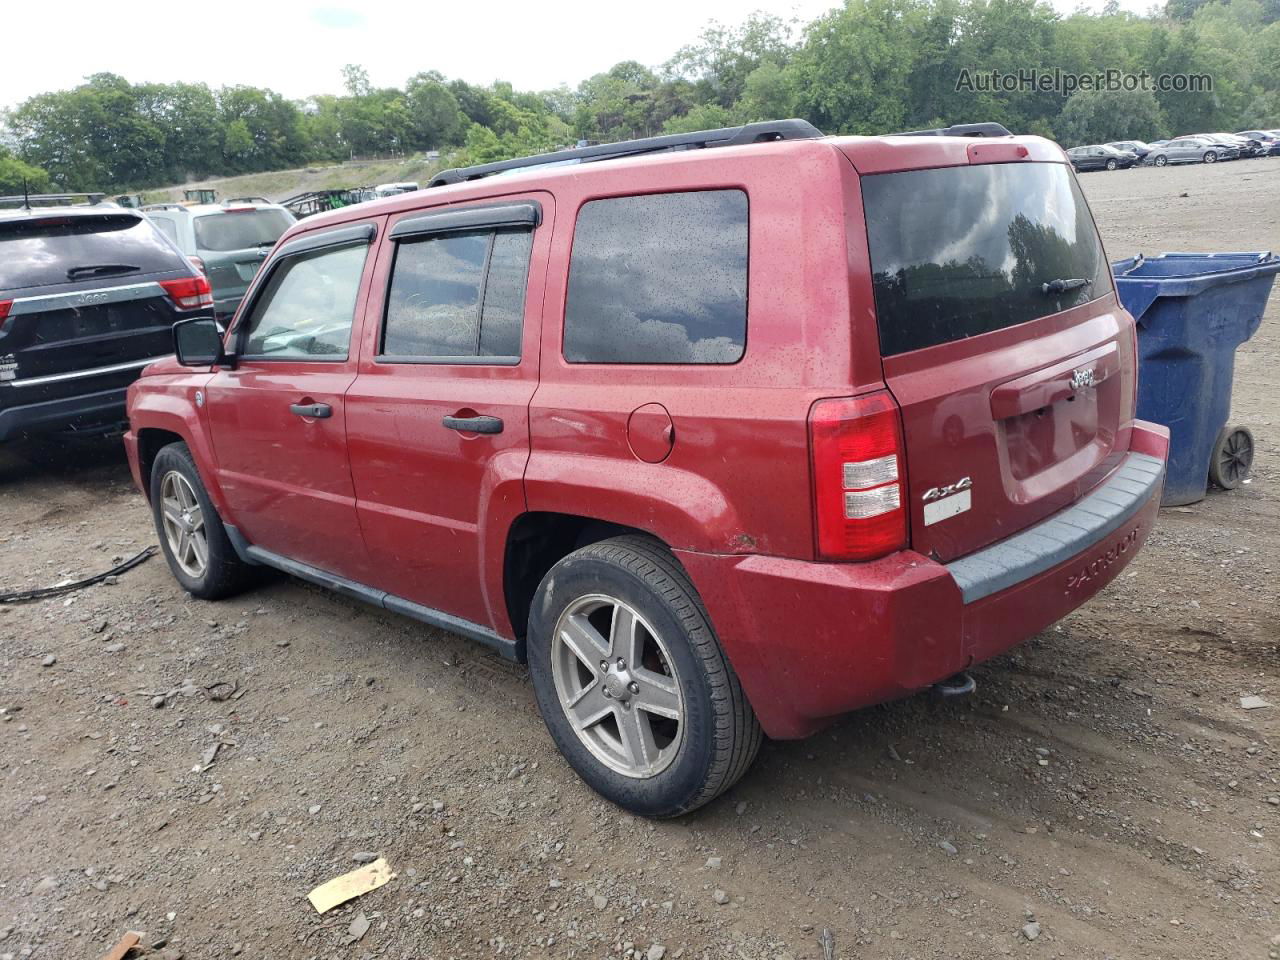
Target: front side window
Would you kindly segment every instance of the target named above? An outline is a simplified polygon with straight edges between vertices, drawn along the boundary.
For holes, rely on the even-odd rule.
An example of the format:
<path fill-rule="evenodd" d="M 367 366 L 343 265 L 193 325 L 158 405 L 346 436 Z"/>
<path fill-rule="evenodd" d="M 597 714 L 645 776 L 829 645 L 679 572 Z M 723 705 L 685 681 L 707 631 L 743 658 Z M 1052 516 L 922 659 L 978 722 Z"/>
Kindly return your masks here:
<path fill-rule="evenodd" d="M 571 257 L 564 329 L 564 357 L 571 363 L 682 364 L 731 364 L 743 357 L 746 336 L 748 264 L 748 200 L 741 190 L 714 190 L 600 199 L 584 204 L 578 216 Z"/>
<path fill-rule="evenodd" d="M 513 359 L 520 357 L 527 275 L 533 235 L 529 230 L 482 230 L 399 241 L 388 296 L 381 355 L 388 359 L 464 359 L 482 357 Z"/>
<path fill-rule="evenodd" d="M 273 270 L 265 288 L 254 304 L 248 321 L 244 355 L 266 359 L 343 360 L 348 356 L 355 306 L 368 246 L 362 243 L 320 250 L 309 254 L 288 257 Z"/>

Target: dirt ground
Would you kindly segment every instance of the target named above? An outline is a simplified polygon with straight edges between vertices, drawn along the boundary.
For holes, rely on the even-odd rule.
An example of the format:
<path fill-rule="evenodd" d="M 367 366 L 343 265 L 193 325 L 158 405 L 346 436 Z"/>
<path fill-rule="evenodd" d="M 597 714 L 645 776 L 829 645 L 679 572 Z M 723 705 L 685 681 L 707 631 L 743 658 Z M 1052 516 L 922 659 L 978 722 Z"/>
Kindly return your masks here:
<path fill-rule="evenodd" d="M 976 672 L 978 693 L 958 703 L 922 696 L 852 715 L 809 741 L 766 743 L 752 772 L 725 797 L 684 820 L 652 824 L 623 814 L 591 793 L 558 756 L 537 715 L 526 673 L 457 638 L 284 578 L 220 605 L 190 600 L 157 558 L 109 583 L 65 597 L 0 610 L 0 958 L 99 958 L 127 929 L 188 958 L 474 957 L 821 958 L 827 930 L 837 958 L 1280 958 L 1280 702 L 1280 296 L 1273 295 L 1263 328 L 1238 356 L 1234 418 L 1253 427 L 1260 447 L 1251 484 L 1163 514 L 1148 547 L 1114 585 L 1064 622 Z M 0 453 L 0 589 L 19 590 L 94 573 L 154 542 L 149 516 L 114 443 L 28 461 L 26 449 Z M 1166 250 L 1280 250 L 1280 159 L 1090 175 L 1082 177 L 1112 257 Z M 398 876 L 384 887 L 322 917 L 304 899 L 313 886 L 354 868 L 360 853 L 384 855 Z M 1244 711 L 1244 695 L 1260 695 L 1276 706 Z"/>

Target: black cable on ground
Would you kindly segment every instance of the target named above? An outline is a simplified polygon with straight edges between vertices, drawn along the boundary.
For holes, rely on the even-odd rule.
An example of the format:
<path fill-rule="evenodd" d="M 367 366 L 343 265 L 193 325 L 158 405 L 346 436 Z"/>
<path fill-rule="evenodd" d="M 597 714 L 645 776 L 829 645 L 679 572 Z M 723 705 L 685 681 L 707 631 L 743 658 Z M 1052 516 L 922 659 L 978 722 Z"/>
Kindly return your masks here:
<path fill-rule="evenodd" d="M 109 577 L 121 574 L 139 565 L 155 555 L 159 547 L 152 545 L 113 568 L 104 572 L 76 582 L 50 587 L 18 592 L 0 594 L 0 604 L 17 603 L 48 598 L 76 591 L 103 581 Z"/>

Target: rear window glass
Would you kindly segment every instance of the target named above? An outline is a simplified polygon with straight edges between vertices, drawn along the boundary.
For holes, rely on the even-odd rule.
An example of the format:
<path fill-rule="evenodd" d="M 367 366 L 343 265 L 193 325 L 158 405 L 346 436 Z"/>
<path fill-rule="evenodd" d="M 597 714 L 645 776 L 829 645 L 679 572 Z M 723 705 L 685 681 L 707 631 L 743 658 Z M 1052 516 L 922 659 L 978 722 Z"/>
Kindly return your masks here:
<path fill-rule="evenodd" d="M 149 222 L 135 215 L 107 214 L 60 216 L 0 223 L 0 289 L 8 290 L 110 277 L 116 284 L 121 277 L 185 269 L 183 261 Z M 86 268 L 108 268 L 96 273 Z"/>
<path fill-rule="evenodd" d="M 573 241 L 564 328 L 564 357 L 570 362 L 657 364 L 726 364 L 738 361 L 745 350 L 748 266 L 748 200 L 739 189 L 635 196 L 590 201 L 581 208 Z"/>
<path fill-rule="evenodd" d="M 920 170 L 863 177 L 862 186 L 882 354 L 887 356 L 958 340 L 1008 327 L 1086 303 L 1112 291 L 1110 272 L 1090 211 L 1067 165 L 1044 163 L 1012 163 Z"/>
<path fill-rule="evenodd" d="M 230 251 L 273 245 L 293 222 L 285 211 L 274 209 L 251 210 L 222 212 L 204 215 L 193 220 L 197 248 L 214 251 Z"/>

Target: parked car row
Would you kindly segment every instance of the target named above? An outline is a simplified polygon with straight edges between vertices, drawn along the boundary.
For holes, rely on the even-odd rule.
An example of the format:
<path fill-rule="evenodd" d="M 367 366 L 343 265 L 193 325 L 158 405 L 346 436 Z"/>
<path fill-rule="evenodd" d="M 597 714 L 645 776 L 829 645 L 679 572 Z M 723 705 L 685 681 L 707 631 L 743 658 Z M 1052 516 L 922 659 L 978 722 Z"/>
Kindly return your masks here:
<path fill-rule="evenodd" d="M 1076 171 L 1125 169 L 1142 164 L 1164 167 L 1171 164 L 1210 163 L 1247 157 L 1280 156 L 1280 130 L 1250 130 L 1235 134 L 1223 133 L 1195 134 L 1150 142 L 1130 140 L 1074 147 L 1066 151 Z"/>

